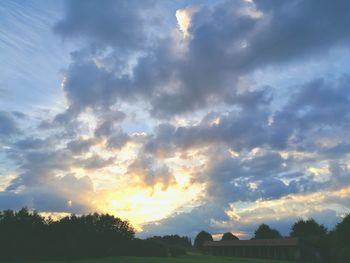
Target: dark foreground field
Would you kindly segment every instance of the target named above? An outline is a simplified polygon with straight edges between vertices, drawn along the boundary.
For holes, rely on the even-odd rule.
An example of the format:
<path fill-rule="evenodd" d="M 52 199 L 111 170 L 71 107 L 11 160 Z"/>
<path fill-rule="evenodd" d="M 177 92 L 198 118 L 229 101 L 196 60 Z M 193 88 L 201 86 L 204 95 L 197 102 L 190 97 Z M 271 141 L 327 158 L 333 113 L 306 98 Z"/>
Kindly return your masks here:
<path fill-rule="evenodd" d="M 194 255 L 196 256 L 187 256 L 172 258 L 162 258 L 156 257 L 158 258 L 146 257 L 117 257 L 101 259 L 82 260 L 74 261 L 40 261 L 40 263 L 71 263 L 287 263 L 287 261 L 276 261 L 274 260 L 270 261 L 266 260 L 250 259 L 242 259 L 226 257 L 201 256 L 200 256 Z"/>

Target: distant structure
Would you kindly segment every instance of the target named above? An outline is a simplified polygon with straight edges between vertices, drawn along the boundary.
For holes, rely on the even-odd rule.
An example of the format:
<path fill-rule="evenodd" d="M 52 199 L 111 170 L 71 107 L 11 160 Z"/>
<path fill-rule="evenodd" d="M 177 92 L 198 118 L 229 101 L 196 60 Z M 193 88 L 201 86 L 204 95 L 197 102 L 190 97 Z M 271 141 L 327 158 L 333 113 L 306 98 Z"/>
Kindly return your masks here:
<path fill-rule="evenodd" d="M 229 256 L 236 257 L 259 258 L 268 259 L 291 260 L 310 260 L 318 262 L 320 259 L 320 252 L 319 248 L 303 239 L 297 238 L 279 238 L 277 239 L 263 239 L 241 240 L 215 241 L 208 241 L 204 243 L 204 251 L 208 254 L 216 256 Z"/>

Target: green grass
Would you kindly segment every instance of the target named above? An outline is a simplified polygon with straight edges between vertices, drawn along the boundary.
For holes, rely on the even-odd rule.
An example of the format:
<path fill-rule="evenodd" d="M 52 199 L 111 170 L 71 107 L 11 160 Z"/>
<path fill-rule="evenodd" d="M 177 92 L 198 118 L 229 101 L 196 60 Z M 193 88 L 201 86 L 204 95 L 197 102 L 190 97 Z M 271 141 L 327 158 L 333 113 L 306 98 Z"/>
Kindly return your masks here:
<path fill-rule="evenodd" d="M 227 257 L 205 256 L 190 255 L 192 256 L 187 256 L 171 258 L 171 257 L 166 258 L 140 257 L 118 257 L 99 259 L 82 260 L 72 261 L 48 261 L 36 262 L 39 263 L 98 263 L 287 263 L 288 261 L 265 260 L 253 259 L 248 259 Z"/>

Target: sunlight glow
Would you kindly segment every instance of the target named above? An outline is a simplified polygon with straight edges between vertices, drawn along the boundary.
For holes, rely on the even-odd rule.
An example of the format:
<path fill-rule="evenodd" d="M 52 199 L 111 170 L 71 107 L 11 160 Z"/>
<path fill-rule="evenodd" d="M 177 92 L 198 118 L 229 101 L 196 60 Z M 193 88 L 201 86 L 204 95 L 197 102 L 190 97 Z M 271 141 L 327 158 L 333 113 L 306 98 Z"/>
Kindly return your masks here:
<path fill-rule="evenodd" d="M 123 189 L 117 189 L 114 191 L 106 191 L 100 195 L 96 202 L 101 211 L 106 211 L 128 220 L 135 226 L 138 231 L 142 231 L 142 225 L 148 222 L 157 221 L 170 215 L 176 209 L 186 204 L 196 197 L 202 190 L 202 187 L 198 185 L 194 185 L 185 190 L 179 186 L 168 187 L 165 191 L 160 183 L 153 187 L 153 189 L 141 187 L 131 187 Z"/>
<path fill-rule="evenodd" d="M 176 14 L 175 15 L 177 20 L 178 26 L 183 35 L 184 38 L 188 38 L 190 36 L 189 31 L 191 25 L 192 15 L 199 9 L 196 7 L 191 7 L 187 8 L 181 9 L 176 10 Z"/>
<path fill-rule="evenodd" d="M 9 174 L 11 175 L 4 176 L 0 176 L 0 192 L 5 190 L 6 188 L 12 180 L 16 178 L 16 175 L 14 174 Z"/>

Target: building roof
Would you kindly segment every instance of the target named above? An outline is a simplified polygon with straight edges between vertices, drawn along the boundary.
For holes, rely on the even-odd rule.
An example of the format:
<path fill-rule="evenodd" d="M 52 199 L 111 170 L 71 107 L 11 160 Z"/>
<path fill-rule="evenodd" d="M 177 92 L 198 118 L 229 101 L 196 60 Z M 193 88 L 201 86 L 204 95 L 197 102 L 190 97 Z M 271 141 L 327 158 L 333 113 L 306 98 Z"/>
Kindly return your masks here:
<path fill-rule="evenodd" d="M 204 246 L 209 247 L 231 247 L 252 246 L 297 246 L 301 243 L 300 242 L 299 238 L 280 238 L 276 239 L 263 239 L 241 240 L 237 240 L 215 241 L 208 241 L 204 243 Z"/>

